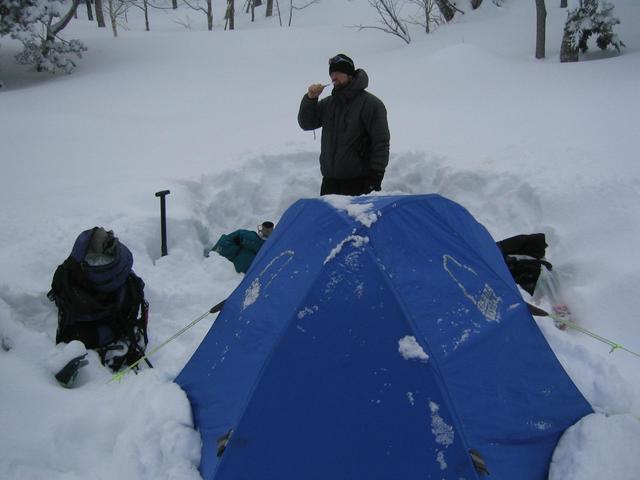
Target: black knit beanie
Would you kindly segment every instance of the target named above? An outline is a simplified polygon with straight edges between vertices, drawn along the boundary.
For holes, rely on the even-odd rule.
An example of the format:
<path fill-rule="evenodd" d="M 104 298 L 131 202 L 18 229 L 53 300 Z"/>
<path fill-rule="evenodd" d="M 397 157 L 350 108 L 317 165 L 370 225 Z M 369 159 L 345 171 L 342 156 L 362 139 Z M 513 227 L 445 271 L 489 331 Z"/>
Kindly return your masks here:
<path fill-rule="evenodd" d="M 355 68 L 353 60 L 347 56 L 343 54 L 339 54 L 329 59 L 329 75 L 333 72 L 341 72 L 351 76 L 355 76 Z"/>

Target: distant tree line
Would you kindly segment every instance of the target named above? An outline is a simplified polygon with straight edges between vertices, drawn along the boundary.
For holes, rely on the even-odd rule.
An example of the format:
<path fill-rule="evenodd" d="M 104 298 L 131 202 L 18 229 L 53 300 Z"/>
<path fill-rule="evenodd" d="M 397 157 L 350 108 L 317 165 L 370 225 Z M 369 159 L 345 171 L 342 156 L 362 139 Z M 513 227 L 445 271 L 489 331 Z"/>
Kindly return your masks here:
<path fill-rule="evenodd" d="M 410 26 L 418 25 L 428 34 L 439 26 L 453 21 L 457 14 L 464 14 L 464 8 L 477 9 L 482 5 L 483 0 L 466 0 L 462 2 L 454 0 L 368 0 L 370 5 L 378 12 L 379 25 L 361 25 L 353 26 L 359 29 L 376 29 L 399 37 L 407 44 L 411 43 Z M 501 6 L 504 0 L 490 0 L 495 4 Z M 466 5 L 460 6 L 460 2 Z"/>
<path fill-rule="evenodd" d="M 106 0 L 106 10 L 114 36 L 118 36 L 118 26 L 127 23 L 127 15 L 130 9 L 135 8 L 144 11 L 145 30 L 150 31 L 150 10 L 157 10 L 178 9 L 179 6 L 183 5 L 205 17 L 208 30 L 213 30 L 214 22 L 213 0 L 163 0 L 141 0 Z M 235 30 L 236 0 L 227 0 L 223 18 L 224 22 L 224 30 Z M 93 22 L 92 1 L 95 2 L 96 19 L 99 27 L 105 27 L 102 0 L 85 0 L 87 11 L 87 18 Z M 321 0 L 303 0 L 299 3 L 294 0 L 288 0 L 288 26 L 292 24 L 293 12 L 307 7 Z M 274 17 L 274 7 L 281 26 L 283 26 L 283 22 L 279 0 L 265 0 L 265 17 Z M 241 8 L 245 13 L 249 14 L 252 22 L 256 20 L 256 7 L 263 6 L 263 0 L 245 0 Z M 185 20 L 177 19 L 175 21 L 188 29 L 192 28 L 189 18 Z"/>
<path fill-rule="evenodd" d="M 213 0 L 0 0 L 0 36 L 14 39 L 22 43 L 23 49 L 15 58 L 21 64 L 34 65 L 38 71 L 71 73 L 76 66 L 76 62 L 87 49 L 83 43 L 78 40 L 65 40 L 59 35 L 73 18 L 78 18 L 78 10 L 83 3 L 88 21 L 95 21 L 98 28 L 105 28 L 108 20 L 114 37 L 118 37 L 118 27 L 127 24 L 130 9 L 140 9 L 143 13 L 146 31 L 150 30 L 150 11 L 157 10 L 177 9 L 181 4 L 205 16 L 208 30 L 213 30 Z M 320 0 L 286 0 L 288 12 L 288 26 L 292 24 L 293 12 L 310 6 Z M 235 26 L 235 0 L 227 0 L 227 6 L 224 13 L 225 29 L 233 30 Z M 283 23 L 279 0 L 265 0 L 265 17 L 272 17 L 276 13 L 282 27 Z M 256 7 L 263 5 L 263 0 L 245 0 L 243 8 L 254 22 L 256 17 Z M 190 29 L 189 21 L 175 20 Z"/>
<path fill-rule="evenodd" d="M 150 30 L 150 10 L 178 9 L 179 3 L 205 16 L 208 30 L 213 30 L 214 16 L 212 0 L 0 0 L 0 37 L 7 36 L 21 42 L 24 50 L 15 57 L 20 63 L 34 65 L 38 71 L 70 73 L 86 48 L 80 41 L 61 39 L 60 33 L 78 13 L 80 2 L 84 3 L 88 20 L 95 21 L 99 28 L 105 28 L 108 18 L 114 37 L 118 36 L 118 26 L 126 24 L 128 11 L 139 8 L 144 14 L 145 30 Z M 377 13 L 379 21 L 378 25 L 355 25 L 351 27 L 362 29 L 377 29 L 401 38 L 407 44 L 411 42 L 411 27 L 419 26 L 427 34 L 442 25 L 453 21 L 468 9 L 479 9 L 484 0 L 367 0 Z M 568 8 L 568 13 L 563 34 L 560 57 L 562 62 L 577 61 L 580 53 L 587 52 L 589 39 L 594 38 L 597 46 L 602 49 L 613 48 L 619 52 L 625 45 L 613 31 L 613 27 L 621 22 L 613 14 L 613 6 L 606 0 L 570 0 L 574 7 L 569 9 L 568 0 L 551 0 L 562 8 Z M 535 4 L 536 16 L 536 58 L 545 58 L 546 17 L 546 0 L 528 0 Z M 276 13 L 281 27 L 285 24 L 279 0 L 245 0 L 241 8 L 255 22 L 256 8 L 265 2 L 265 17 L 271 17 Z M 286 25 L 291 26 L 294 12 L 311 6 L 321 0 L 285 0 Z M 224 30 L 235 30 L 236 0 L 227 0 L 224 16 Z M 192 28 L 187 17 L 186 21 L 176 20 L 187 28 Z M 499 6 L 509 0 L 487 0 Z"/>
<path fill-rule="evenodd" d="M 453 21 L 458 14 L 462 15 L 466 9 L 478 9 L 483 4 L 483 0 L 368 0 L 370 5 L 377 11 L 379 21 L 378 25 L 356 25 L 360 29 L 377 29 L 401 38 L 407 44 L 411 43 L 410 26 L 419 24 L 427 34 L 439 26 Z M 565 23 L 560 57 L 562 62 L 577 61 L 579 52 L 585 53 L 588 48 L 588 40 L 593 37 L 598 47 L 604 50 L 611 47 L 618 51 L 625 46 L 613 31 L 613 27 L 621 22 L 612 14 L 614 6 L 605 0 L 573 0 L 575 7 L 568 10 L 568 15 Z M 547 14 L 545 0 L 532 0 L 536 10 L 536 58 L 545 58 L 546 22 Z M 561 8 L 568 8 L 568 0 L 556 0 Z M 491 0 L 495 5 L 500 6 L 508 0 Z"/>

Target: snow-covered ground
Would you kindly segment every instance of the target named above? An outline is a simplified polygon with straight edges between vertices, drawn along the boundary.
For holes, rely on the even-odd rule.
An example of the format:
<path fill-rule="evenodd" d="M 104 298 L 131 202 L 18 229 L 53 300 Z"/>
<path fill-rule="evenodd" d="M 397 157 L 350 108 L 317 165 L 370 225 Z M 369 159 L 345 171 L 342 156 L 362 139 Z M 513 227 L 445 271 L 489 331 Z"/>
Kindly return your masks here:
<path fill-rule="evenodd" d="M 498 240 L 520 233 L 545 232 L 549 241 L 548 257 L 562 277 L 563 291 L 580 325 L 640 353 L 640 323 L 635 302 L 640 282 L 640 178 L 638 120 L 640 108 L 640 4 L 635 0 L 614 0 L 621 24 L 615 28 L 627 47 L 620 56 L 592 52 L 577 64 L 560 64 L 558 57 L 565 11 L 548 1 L 547 59 L 534 59 L 535 9 L 533 1 L 505 0 L 500 8 L 488 0 L 475 12 L 459 1 L 467 13 L 428 36 L 415 27 L 411 45 L 377 31 L 344 27 L 375 22 L 375 13 L 364 0 L 324 0 L 294 14 L 292 28 L 282 28 L 259 7 L 253 25 L 239 12 L 235 32 L 221 30 L 222 1 L 214 3 L 215 31 L 207 32 L 204 15 L 182 7 L 177 11 L 152 11 L 150 32 L 144 32 L 141 16 L 133 11 L 117 37 L 87 21 L 84 6 L 63 35 L 83 40 L 89 49 L 73 75 L 48 76 L 13 63 L 19 45 L 2 38 L 0 52 L 0 168 L 0 477 L 12 479 L 122 479 L 198 478 L 199 436 L 192 426 L 188 400 L 173 381 L 215 319 L 210 316 L 154 355 L 154 368 L 115 383 L 92 352 L 76 389 L 61 389 L 51 374 L 65 347 L 54 345 L 57 312 L 46 296 L 55 267 L 67 257 L 78 233 L 99 224 L 113 230 L 135 255 L 135 271 L 144 278 L 151 307 L 151 349 L 229 294 L 241 280 L 229 262 L 215 255 L 204 259 L 202 249 L 221 234 L 278 218 L 295 199 L 317 195 L 319 137 L 299 129 L 296 120 L 299 101 L 310 83 L 327 82 L 327 58 L 343 51 L 370 74 L 370 89 L 388 105 L 393 152 L 383 187 L 385 192 L 439 193 L 464 205 Z M 563 365 L 597 412 L 568 431 L 555 455 L 550 474 L 552 480 L 634 480 L 640 468 L 640 358 L 573 331 L 560 331 L 546 318 L 537 322 Z M 160 257 L 159 201 L 153 193 L 167 188 L 169 256 Z"/>

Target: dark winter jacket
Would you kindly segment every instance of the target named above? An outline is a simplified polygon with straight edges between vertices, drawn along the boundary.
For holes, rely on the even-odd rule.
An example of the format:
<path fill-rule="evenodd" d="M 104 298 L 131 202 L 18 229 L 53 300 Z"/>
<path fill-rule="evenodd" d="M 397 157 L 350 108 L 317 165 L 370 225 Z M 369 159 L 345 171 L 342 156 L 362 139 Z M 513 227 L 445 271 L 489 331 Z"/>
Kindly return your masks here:
<path fill-rule="evenodd" d="M 265 241 L 255 232 L 241 229 L 233 232 L 227 235 L 222 235 L 214 246 L 212 250 L 234 263 L 235 270 L 239 273 L 246 273 L 250 266 L 253 260 Z"/>
<path fill-rule="evenodd" d="M 303 130 L 311 130 L 322 127 L 320 163 L 322 176 L 326 178 L 346 179 L 376 175 L 382 176 L 388 163 L 390 134 L 388 128 L 386 108 L 381 100 L 365 90 L 368 85 L 368 76 L 364 70 L 358 69 L 350 83 L 342 89 L 333 89 L 331 96 L 321 100 L 311 99 L 305 94 L 301 102 L 298 117 L 298 123 Z"/>

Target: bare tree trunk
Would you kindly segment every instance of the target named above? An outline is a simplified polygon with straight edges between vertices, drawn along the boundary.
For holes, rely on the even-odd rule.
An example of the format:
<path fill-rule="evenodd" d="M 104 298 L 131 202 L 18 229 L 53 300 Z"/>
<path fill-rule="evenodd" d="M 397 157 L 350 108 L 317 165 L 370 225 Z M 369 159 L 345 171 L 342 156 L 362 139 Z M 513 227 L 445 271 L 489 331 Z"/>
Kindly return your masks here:
<path fill-rule="evenodd" d="M 105 28 L 106 26 L 104 16 L 102 0 L 95 0 L 95 7 L 96 17 L 97 23 L 99 28 Z"/>
<path fill-rule="evenodd" d="M 143 6 L 145 22 L 145 29 L 146 31 L 150 31 L 149 19 L 148 12 L 148 0 L 143 0 Z"/>
<path fill-rule="evenodd" d="M 85 2 L 87 10 L 87 17 L 89 21 L 93 21 L 94 19 L 91 4 L 91 0 L 85 0 Z"/>
<path fill-rule="evenodd" d="M 114 38 L 118 36 L 117 27 L 117 20 L 116 15 L 113 4 L 113 0 L 108 0 L 109 13 L 111 24 L 113 34 Z"/>
<path fill-rule="evenodd" d="M 257 6 L 261 6 L 262 4 L 262 0 L 248 0 L 250 1 L 251 9 L 251 21 L 254 22 L 255 20 L 255 7 Z"/>
<path fill-rule="evenodd" d="M 207 0 L 207 21 L 208 31 L 212 31 L 213 27 L 213 11 L 212 0 Z"/>
<path fill-rule="evenodd" d="M 429 9 L 429 4 L 428 0 L 425 0 L 424 3 L 425 23 L 425 33 L 429 34 L 430 32 L 430 21 L 431 13 Z"/>
<path fill-rule="evenodd" d="M 177 0 L 172 0 L 172 7 L 174 10 L 178 8 Z"/>
<path fill-rule="evenodd" d="M 560 8 L 566 8 L 568 7 L 567 0 L 561 0 L 560 4 Z"/>
<path fill-rule="evenodd" d="M 547 14 L 545 4 L 545 0 L 536 0 L 537 23 L 536 28 L 536 49 L 535 58 L 540 59 L 545 58 L 546 25 L 546 16 Z"/>
<path fill-rule="evenodd" d="M 234 0 L 228 0 L 227 3 L 227 9 L 225 15 L 226 24 L 225 25 L 225 29 L 226 31 L 228 25 L 229 30 L 234 30 L 234 23 L 235 9 Z"/>
<path fill-rule="evenodd" d="M 479 8 L 482 3 L 482 0 L 471 0 L 471 5 L 473 9 L 475 9 Z"/>
<path fill-rule="evenodd" d="M 436 4 L 437 4 L 440 11 L 444 17 L 447 22 L 450 22 L 453 18 L 455 14 L 455 10 L 448 0 L 435 0 Z"/>
<path fill-rule="evenodd" d="M 434 0 L 414 0 L 410 3 L 414 3 L 418 5 L 424 14 L 424 21 L 425 33 L 428 34 L 431 32 L 431 24 L 435 22 L 435 18 L 434 9 L 436 5 Z"/>
<path fill-rule="evenodd" d="M 273 14 L 273 0 L 267 0 L 266 7 L 266 17 L 271 17 Z"/>

